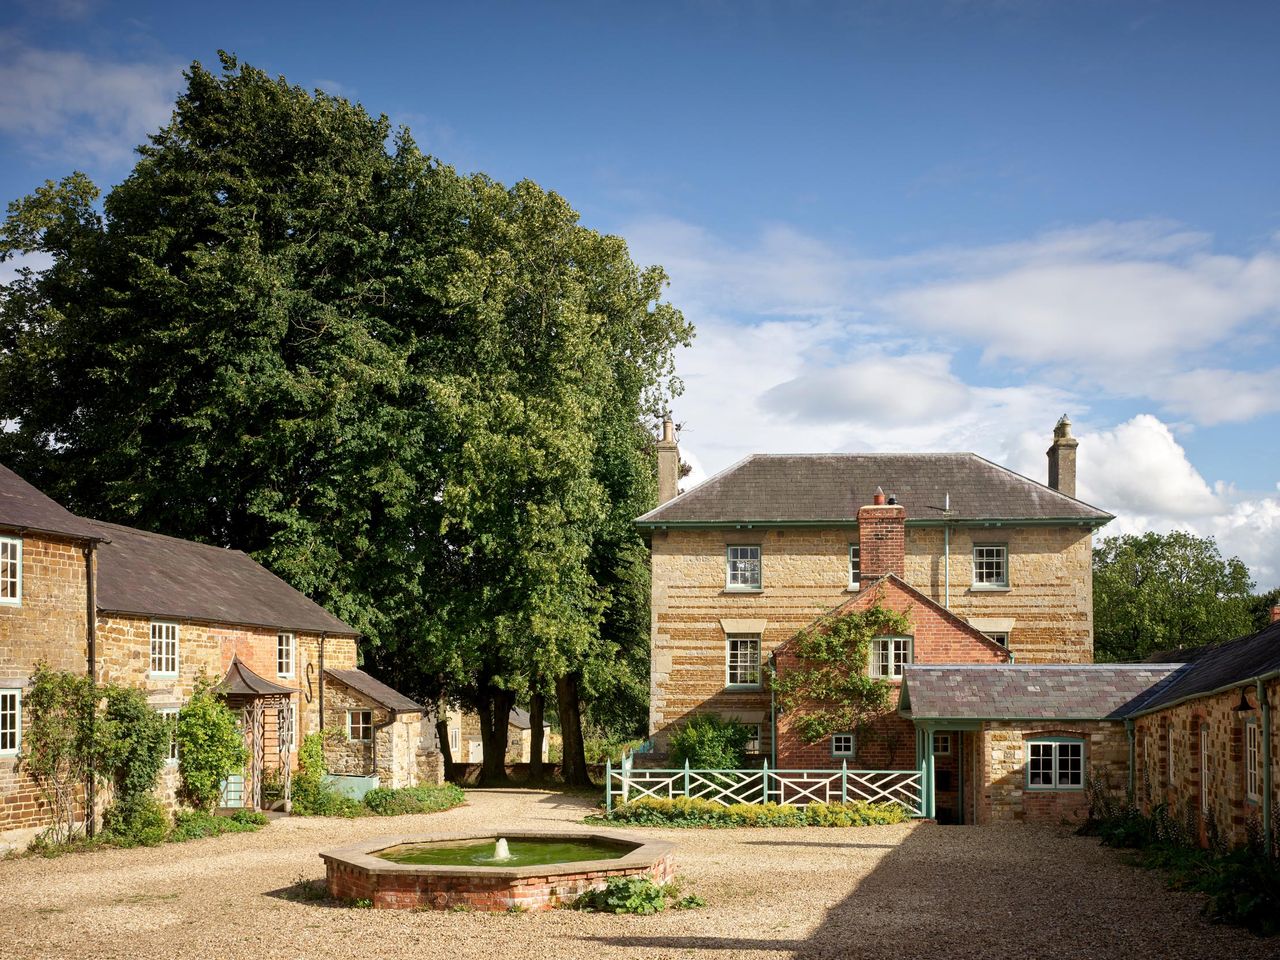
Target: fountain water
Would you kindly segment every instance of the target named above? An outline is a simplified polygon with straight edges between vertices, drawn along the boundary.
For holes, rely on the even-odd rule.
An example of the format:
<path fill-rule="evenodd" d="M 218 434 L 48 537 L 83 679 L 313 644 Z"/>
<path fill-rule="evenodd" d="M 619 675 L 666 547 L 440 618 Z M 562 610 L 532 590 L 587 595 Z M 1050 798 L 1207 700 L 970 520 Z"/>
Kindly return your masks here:
<path fill-rule="evenodd" d="M 509 860 L 513 857 L 510 853 L 508 843 L 505 838 L 497 838 L 494 851 L 492 858 L 495 861 L 502 861 Z"/>

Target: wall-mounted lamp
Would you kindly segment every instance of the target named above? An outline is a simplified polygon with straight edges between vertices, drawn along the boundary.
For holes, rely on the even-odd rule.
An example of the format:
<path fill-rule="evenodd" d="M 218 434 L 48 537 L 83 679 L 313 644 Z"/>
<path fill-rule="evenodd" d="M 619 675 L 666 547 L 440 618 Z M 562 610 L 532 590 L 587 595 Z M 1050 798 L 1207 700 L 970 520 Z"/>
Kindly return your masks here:
<path fill-rule="evenodd" d="M 1233 712 L 1240 713 L 1251 712 L 1254 708 L 1249 703 L 1247 693 L 1247 688 L 1242 687 L 1240 694 L 1240 703 L 1233 708 Z"/>

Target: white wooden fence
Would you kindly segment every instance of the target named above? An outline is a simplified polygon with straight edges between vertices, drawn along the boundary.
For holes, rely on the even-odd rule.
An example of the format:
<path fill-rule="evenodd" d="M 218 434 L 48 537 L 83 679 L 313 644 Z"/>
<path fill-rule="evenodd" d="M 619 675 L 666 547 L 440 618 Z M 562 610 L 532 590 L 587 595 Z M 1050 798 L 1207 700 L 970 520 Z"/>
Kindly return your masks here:
<path fill-rule="evenodd" d="M 733 770 L 677 769 L 657 769 L 634 767 L 629 756 L 618 765 L 606 764 L 606 809 L 611 811 L 615 804 L 645 798 L 668 799 L 679 797 L 694 797 L 722 804 L 777 802 L 802 807 L 814 802 L 832 803 L 856 800 L 899 803 L 916 816 L 923 815 L 922 773 L 911 770 L 852 770 L 843 765 L 840 769 L 810 770 L 738 769 Z"/>

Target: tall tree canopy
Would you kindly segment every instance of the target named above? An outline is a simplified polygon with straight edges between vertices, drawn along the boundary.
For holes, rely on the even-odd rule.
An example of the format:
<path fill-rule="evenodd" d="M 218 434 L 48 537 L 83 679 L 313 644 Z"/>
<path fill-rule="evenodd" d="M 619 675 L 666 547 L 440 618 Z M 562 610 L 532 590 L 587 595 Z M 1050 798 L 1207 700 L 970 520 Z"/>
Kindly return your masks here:
<path fill-rule="evenodd" d="M 1247 567 L 1237 558 L 1223 559 L 1214 540 L 1180 532 L 1111 536 L 1095 547 L 1093 563 L 1095 654 L 1099 661 L 1141 660 L 1155 652 L 1226 640 L 1249 633 L 1253 630 L 1251 582 Z"/>
<path fill-rule="evenodd" d="M 0 455 L 78 511 L 198 540 L 240 547 L 363 631 L 369 660 L 419 696 L 448 695 L 478 709 L 505 742 L 506 711 L 515 697 L 549 692 L 565 677 L 587 694 L 628 685 L 600 666 L 633 657 L 644 616 L 636 609 L 641 542 L 627 521 L 654 502 L 651 423 L 674 391 L 673 351 L 693 335 L 679 311 L 661 300 L 666 274 L 632 263 L 624 241 L 585 229 L 564 199 L 525 180 L 509 188 L 480 175 L 465 177 L 421 152 L 409 134 L 343 99 L 305 91 L 223 55 L 221 73 L 193 64 L 171 121 L 144 146 L 131 176 L 104 197 L 78 172 L 11 205 L 0 238 L 0 257 L 39 252 L 50 266 L 24 270 L 0 291 L 0 417 L 19 426 L 0 436 Z"/>

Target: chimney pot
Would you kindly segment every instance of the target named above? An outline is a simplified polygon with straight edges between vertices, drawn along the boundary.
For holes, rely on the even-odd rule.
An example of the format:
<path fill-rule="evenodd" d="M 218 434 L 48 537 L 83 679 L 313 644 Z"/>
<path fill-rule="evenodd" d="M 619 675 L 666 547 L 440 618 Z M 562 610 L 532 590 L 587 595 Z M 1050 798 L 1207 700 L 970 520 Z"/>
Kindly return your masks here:
<path fill-rule="evenodd" d="M 881 487 L 877 486 L 873 496 L 873 505 L 885 505 L 886 501 L 886 497 Z"/>

